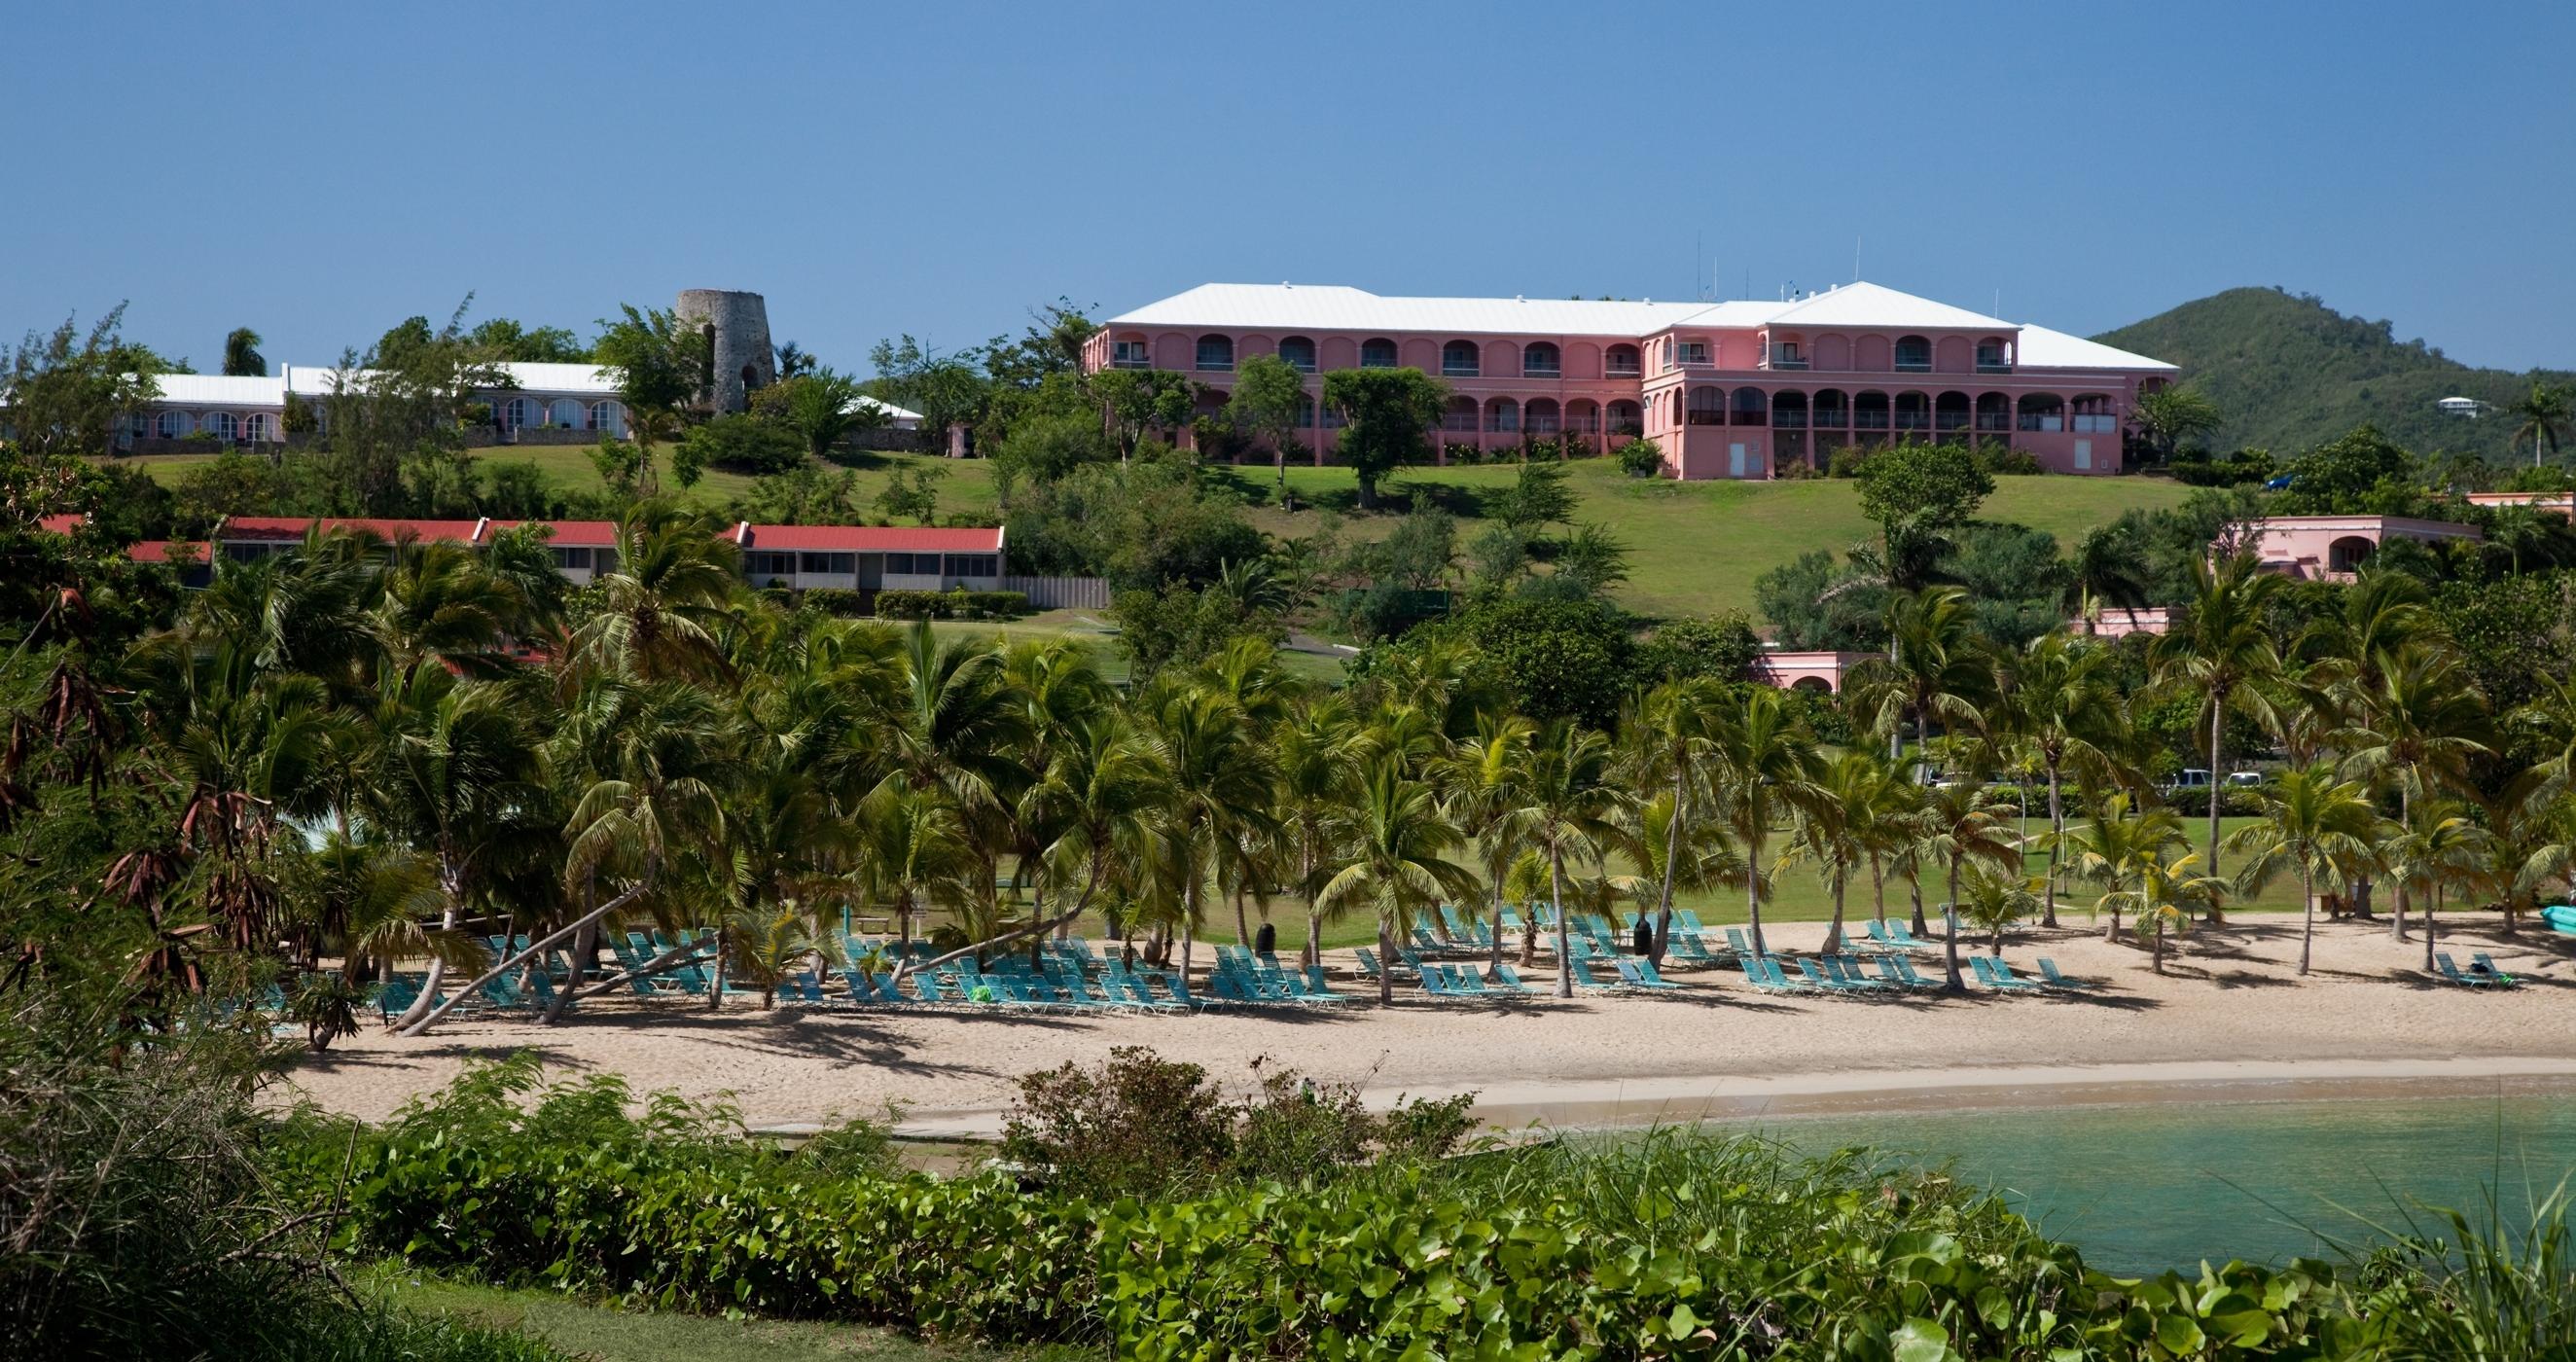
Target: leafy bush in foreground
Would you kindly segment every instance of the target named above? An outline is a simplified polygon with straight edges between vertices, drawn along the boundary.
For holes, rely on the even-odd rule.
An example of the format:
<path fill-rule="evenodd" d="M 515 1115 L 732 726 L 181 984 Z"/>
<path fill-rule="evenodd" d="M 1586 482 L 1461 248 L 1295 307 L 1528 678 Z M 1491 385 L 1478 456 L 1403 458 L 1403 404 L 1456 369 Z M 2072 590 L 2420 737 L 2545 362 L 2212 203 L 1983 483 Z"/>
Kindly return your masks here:
<path fill-rule="evenodd" d="M 2388 1279 L 2366 1323 L 2348 1285 L 2321 1263 L 2271 1270 L 2232 1263 L 2191 1278 L 2119 1281 L 2087 1269 L 2074 1248 L 2042 1239 L 1988 1195 L 1849 1155 L 1805 1162 L 1761 1141 L 1676 1129 L 1624 1141 L 1571 1141 L 1437 1162 L 1391 1159 L 1289 1189 L 1271 1181 L 1213 1188 L 1189 1199 L 1083 1199 L 1070 1187 L 1027 1194 L 994 1175 L 952 1181 L 838 1172 L 740 1138 L 727 1113 L 656 1099 L 632 1119 L 614 1079 L 542 1087 L 532 1062 L 476 1071 L 381 1129 L 358 1132 L 347 1229 L 350 1247 L 518 1285 L 544 1283 L 672 1308 L 837 1318 L 1024 1343 L 1070 1341 L 1140 1358 L 1458 1356 L 1824 1357 L 1916 1362 L 1965 1357 L 2345 1357 L 2373 1355 L 2392 1315 L 2427 1308 L 2427 1296 L 2403 1274 Z M 336 1173 L 349 1131 L 313 1138 L 304 1174 L 318 1183 Z"/>

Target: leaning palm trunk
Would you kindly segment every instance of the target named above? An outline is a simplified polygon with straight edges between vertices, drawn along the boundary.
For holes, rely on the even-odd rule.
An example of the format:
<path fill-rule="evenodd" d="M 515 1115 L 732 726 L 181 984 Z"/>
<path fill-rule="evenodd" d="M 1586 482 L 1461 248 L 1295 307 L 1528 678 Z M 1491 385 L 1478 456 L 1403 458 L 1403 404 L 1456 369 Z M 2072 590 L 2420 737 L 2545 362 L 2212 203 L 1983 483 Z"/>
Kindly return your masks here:
<path fill-rule="evenodd" d="M 2410 883 L 2402 877 L 2396 882 L 2393 905 L 2391 933 L 2391 941 L 2403 942 L 2409 939 L 2406 922 L 2410 903 Z M 2404 827 L 2410 823 L 2411 797 L 2405 783 L 2401 781 L 2399 785 L 2400 805 L 2399 824 Z"/>
<path fill-rule="evenodd" d="M 2313 936 L 2315 917 L 2315 890 L 2312 873 L 2303 871 L 2301 879 L 2303 894 L 2303 931 L 2301 952 L 2298 973 L 2302 976 L 2309 975 L 2311 967 Z"/>
<path fill-rule="evenodd" d="M 726 988 L 727 967 L 729 962 L 729 927 L 718 926 L 713 966 L 706 1006 L 710 1012 L 718 1011 Z"/>
<path fill-rule="evenodd" d="M 1749 854 L 1746 859 L 1749 934 L 1755 957 L 1758 961 L 1768 954 L 1761 921 L 1761 883 L 1760 860 L 1763 848 L 1760 837 L 1749 839 Z"/>
<path fill-rule="evenodd" d="M 2207 826 L 2206 874 L 2217 876 L 2220 870 L 2219 851 L 2221 812 L 2220 783 L 2223 779 L 2224 764 L 2222 759 L 2223 725 L 2226 695 L 2224 690 L 2212 690 L 2211 702 L 2210 749 L 2211 756 L 2210 783 L 2207 790 L 2208 807 Z"/>
<path fill-rule="evenodd" d="M 2048 786 L 2049 818 L 2052 835 L 2049 851 L 2043 898 L 2042 927 L 2053 930 L 2059 926 L 2056 913 L 2060 858 L 2064 831 L 2064 824 L 2059 773 L 2056 763 L 2052 759 L 2047 770 Z"/>
<path fill-rule="evenodd" d="M 1673 791 L 1674 803 L 1669 821 L 1656 927 L 1650 944 L 1649 959 L 1659 969 L 1666 955 L 1673 914 L 1674 886 L 1682 825 L 1686 810 L 1686 787 L 1681 763 L 1677 760 Z"/>
<path fill-rule="evenodd" d="M 1388 918 L 1381 912 L 1378 930 L 1378 947 L 1380 967 L 1377 974 L 1379 1000 L 1382 1006 L 1391 1005 L 1394 967 L 1398 959 Z"/>
<path fill-rule="evenodd" d="M 1958 948 L 1960 925 L 1957 913 L 1958 883 L 1960 860 L 1955 855 L 1949 859 L 1947 870 L 1948 901 L 1943 906 L 1945 929 L 1945 959 L 1946 977 L 1944 991 L 1961 994 L 1965 989 Z"/>
<path fill-rule="evenodd" d="M 2424 969 L 2429 973 L 2436 969 L 2435 954 L 2436 916 L 2442 896 L 2438 882 L 2430 888 L 2423 916 L 2424 952 Z"/>
<path fill-rule="evenodd" d="M 1828 955 L 1839 953 L 1844 933 L 1845 875 L 1841 866 L 1837 863 L 1830 877 L 1832 908 L 1831 920 L 1818 953 Z"/>
<path fill-rule="evenodd" d="M 431 1019 L 431 1010 L 445 977 L 445 963 L 443 958 L 433 955 L 425 983 L 419 995 L 399 1020 L 405 1035 L 413 1034 Z M 454 931 L 458 923 L 461 907 L 461 878 L 451 858 L 441 855 L 439 876 L 444 902 L 440 927 L 441 934 Z"/>
<path fill-rule="evenodd" d="M 428 1028 L 484 986 L 532 960 L 571 936 L 583 925 L 594 923 L 640 898 L 650 885 L 648 881 L 638 883 L 575 921 L 535 941 L 528 947 L 506 958 L 449 999 L 418 1019 L 401 1028 L 399 1034 L 409 1037 L 424 1034 Z M 434 963 L 432 973 L 433 986 L 439 973 Z M 424 988 L 424 997 L 432 996 L 435 988 Z"/>
<path fill-rule="evenodd" d="M 911 974 L 927 972 L 970 955 L 981 961 L 983 951 L 1008 944 L 1023 937 L 1037 936 L 1054 931 L 1077 920 L 1087 908 L 1100 882 L 1105 858 L 1095 854 L 1091 860 L 1083 890 L 1068 911 L 1051 919 L 1034 919 L 1029 923 L 916 965 L 911 964 L 909 953 L 897 962 L 895 972 L 898 980 Z M 1132 937 L 1121 937 L 1124 960 L 1132 963 L 1135 954 Z"/>

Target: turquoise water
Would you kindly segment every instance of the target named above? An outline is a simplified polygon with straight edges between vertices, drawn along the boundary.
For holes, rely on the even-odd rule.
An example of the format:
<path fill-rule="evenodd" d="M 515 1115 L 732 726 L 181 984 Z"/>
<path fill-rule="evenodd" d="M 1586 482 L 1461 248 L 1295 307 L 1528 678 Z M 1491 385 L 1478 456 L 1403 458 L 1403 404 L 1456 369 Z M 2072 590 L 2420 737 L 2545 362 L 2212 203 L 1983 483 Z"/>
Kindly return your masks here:
<path fill-rule="evenodd" d="M 1763 1133 L 1812 1151 L 1867 1144 L 1930 1165 L 1950 1165 L 1963 1180 L 2000 1190 L 2046 1232 L 2081 1246 L 2089 1263 L 2116 1273 L 2145 1273 L 2237 1258 L 2278 1263 L 2296 1255 L 2329 1256 L 2319 1235 L 2365 1244 L 2379 1237 L 2361 1217 L 2404 1231 L 2403 1209 L 2429 1225 L 2422 1204 L 2452 1206 L 2482 1217 L 2486 1187 L 2498 1187 L 2508 1218 L 2576 1169 L 2576 1094 L 2277 1102 L 2206 1102 L 1790 1119 L 1758 1124 Z"/>

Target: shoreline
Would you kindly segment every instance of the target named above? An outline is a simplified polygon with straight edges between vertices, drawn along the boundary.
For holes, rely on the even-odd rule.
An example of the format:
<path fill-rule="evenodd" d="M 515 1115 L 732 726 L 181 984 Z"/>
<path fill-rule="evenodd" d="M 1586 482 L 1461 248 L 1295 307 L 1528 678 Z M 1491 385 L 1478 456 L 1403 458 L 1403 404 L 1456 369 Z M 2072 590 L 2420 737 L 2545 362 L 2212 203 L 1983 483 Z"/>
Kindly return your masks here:
<path fill-rule="evenodd" d="M 1400 1097 L 1441 1097 L 1477 1092 L 1477 1116 L 1495 1130 L 1608 1131 L 1697 1122 L 1737 1123 L 1859 1116 L 2159 1105 L 2180 1101 L 2225 1104 L 2576 1094 L 2576 1058 L 2537 1056 L 2388 1056 L 2286 1061 L 2147 1061 L 2111 1064 L 1899 1068 L 1753 1076 L 1720 1074 L 1547 1082 L 1462 1080 L 1449 1088 L 1368 1089 L 1363 1102 L 1381 1109 Z M 906 1139 L 974 1141 L 999 1138 L 1005 1108 L 909 1112 L 896 1133 Z M 763 1133 L 803 1134 L 820 1128 L 818 1123 L 790 1121 L 757 1125 Z"/>

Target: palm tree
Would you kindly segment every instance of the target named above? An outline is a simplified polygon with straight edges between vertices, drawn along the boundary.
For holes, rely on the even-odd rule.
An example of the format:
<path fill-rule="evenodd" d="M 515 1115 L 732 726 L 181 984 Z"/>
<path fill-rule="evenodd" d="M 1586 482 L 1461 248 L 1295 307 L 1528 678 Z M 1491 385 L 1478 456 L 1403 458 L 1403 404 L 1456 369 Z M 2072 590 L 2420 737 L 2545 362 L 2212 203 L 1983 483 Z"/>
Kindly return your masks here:
<path fill-rule="evenodd" d="M 1948 902 L 1944 903 L 1946 991 L 1965 992 L 1958 948 L 1960 933 L 1958 906 L 1960 878 L 1965 868 L 1978 863 L 2017 874 L 2022 866 L 2021 844 L 2011 825 L 2019 813 L 2017 805 L 1996 799 L 1983 781 L 1959 780 L 1935 788 L 1926 796 L 1919 817 L 1923 856 L 1945 866 Z"/>
<path fill-rule="evenodd" d="M 1779 690 L 1765 686 L 1739 686 L 1712 728 L 1708 757 L 1713 767 L 1712 804 L 1742 850 L 1746 868 L 1749 937 L 1757 958 L 1767 953 L 1761 920 L 1767 842 L 1778 817 L 1815 801 L 1818 759 L 1811 739 Z"/>
<path fill-rule="evenodd" d="M 1406 776 L 1399 763 L 1382 758 L 1372 764 L 1362 782 L 1358 799 L 1338 821 L 1343 862 L 1316 896 L 1327 913 L 1348 905 L 1368 907 L 1377 921 L 1380 958 L 1388 965 L 1379 971 L 1380 1004 L 1391 1003 L 1396 944 L 1411 929 L 1416 913 L 1446 897 L 1463 897 L 1475 891 L 1475 874 L 1443 856 L 1463 838 L 1441 811 L 1430 783 Z"/>
<path fill-rule="evenodd" d="M 2224 778 L 2224 720 L 2231 706 L 2243 703 L 2254 686 L 2278 675 L 2282 661 L 2265 621 L 2265 608 L 2287 579 L 2262 571 L 2252 555 L 2238 553 L 2213 562 L 2194 560 L 2194 600 L 2182 625 L 2158 639 L 2151 653 L 2163 681 L 2191 687 L 2203 697 L 2211 775 L 2204 874 L 2217 875 L 2221 810 L 2218 790 Z"/>
<path fill-rule="evenodd" d="M 1854 669 L 1853 688 L 1860 709 L 1869 713 L 1871 727 L 1887 732 L 1891 758 L 1901 755 L 1905 726 L 1910 720 L 1918 749 L 1924 745 L 1932 725 L 1973 730 L 1984 723 L 1981 707 L 1994 691 L 1994 668 L 1977 630 L 1973 609 L 1965 591 L 1954 586 L 1893 595 L 1888 610 L 1889 640 L 1887 656 L 1866 661 Z"/>
<path fill-rule="evenodd" d="M 611 670 L 638 680 L 715 679 L 729 670 L 717 635 L 727 622 L 727 607 L 739 589 L 736 546 L 713 517 L 669 501 L 649 498 L 634 505 L 620 521 L 615 536 L 615 568 L 593 579 L 601 605 L 573 634 L 575 657 L 588 666 Z"/>
<path fill-rule="evenodd" d="M 1618 818 L 1631 796 L 1616 782 L 1616 755 L 1607 737 L 1567 719 L 1551 720 L 1528 744 L 1524 772 L 1515 785 L 1516 805 L 1500 815 L 1500 834 L 1538 850 L 1546 862 L 1556 922 L 1559 997 L 1572 996 L 1572 976 L 1565 874 L 1568 861 L 1598 864 L 1606 850 L 1625 842 Z"/>
<path fill-rule="evenodd" d="M 1505 713 L 1480 715 L 1476 734 L 1457 743 L 1440 768 L 1451 809 L 1463 832 L 1473 838 L 1481 856 L 1489 897 L 1489 977 L 1498 977 L 1502 951 L 1502 916 L 1508 897 L 1508 869 L 1523 850 L 1506 816 L 1524 804 L 1520 782 L 1529 769 L 1529 747 L 1539 728 L 1524 716 Z M 1535 916 L 1524 942 L 1524 964 L 1535 943 Z M 1291 750 L 1283 743 L 1283 760 Z"/>
<path fill-rule="evenodd" d="M 2002 956 L 2005 932 L 2039 906 L 2039 898 L 2031 892 L 2033 881 L 1972 867 L 1963 874 L 1956 908 L 1963 923 L 1989 935 L 1991 955 Z"/>
<path fill-rule="evenodd" d="M 1888 831 L 1881 817 L 1886 806 L 1883 793 L 1893 774 L 1892 769 L 1868 750 L 1848 750 L 1817 773 L 1812 799 L 1795 809 L 1794 837 L 1782 860 L 1812 861 L 1824 879 L 1832 902 L 1832 915 L 1819 950 L 1822 954 L 1840 951 L 1844 932 L 1846 891 L 1853 867 L 1883 844 Z"/>
<path fill-rule="evenodd" d="M 2303 931 L 2299 974 L 2310 973 L 2317 884 L 2322 880 L 2353 874 L 2371 854 L 2380 820 L 2362 782 L 2338 780 L 2326 766 L 2289 771 L 2263 793 L 2261 819 L 2228 837 L 2227 848 L 2252 854 L 2237 876 L 2238 891 L 2251 895 L 2284 869 L 2297 874 L 2303 889 Z"/>
<path fill-rule="evenodd" d="M 1348 805 L 1360 771 L 1354 759 L 1357 724 L 1344 697 L 1328 694 L 1301 701 L 1271 730 L 1271 745 L 1276 760 L 1278 812 L 1283 862 L 1294 866 L 1297 892 L 1308 900 L 1307 938 L 1301 955 L 1304 965 L 1319 964 L 1324 913 L 1316 901 L 1333 812 Z"/>
<path fill-rule="evenodd" d="M 2343 767 L 2346 772 L 2394 784 L 2400 800 L 2399 823 L 2406 824 L 2412 804 L 2465 782 L 2471 757 L 2491 752 L 2492 724 L 2481 691 L 2449 655 L 2418 644 L 2383 662 L 2376 685 L 2354 694 L 2352 704 L 2362 715 L 2362 725 L 2341 735 L 2347 747 Z M 2391 939 L 2406 940 L 2407 887 L 2401 880 L 2392 920 Z"/>
<path fill-rule="evenodd" d="M 1673 908 L 1674 875 L 1685 861 L 1680 848 L 1693 837 L 1697 785 L 1724 711 L 1728 684 L 1710 676 L 1668 681 L 1645 694 L 1626 728 L 1635 746 L 1631 761 L 1638 789 L 1664 786 L 1663 847 L 1658 857 L 1661 873 L 1650 958 L 1660 967 L 1668 940 Z"/>
<path fill-rule="evenodd" d="M 2162 975 L 2168 929 L 2178 934 L 2188 932 L 2194 909 L 2206 912 L 2216 908 L 2225 883 L 2216 877 L 2200 873 L 2200 855 L 2194 851 L 2176 855 L 2151 855 L 2136 863 L 2132 872 L 2133 888 L 2104 895 L 2106 905 L 2125 900 L 2134 909 L 2134 928 L 2140 935 L 2152 935 L 2152 970 Z M 2181 844 L 2178 837 L 2173 847 L 2178 851 Z"/>
<path fill-rule="evenodd" d="M 2106 606 L 2133 609 L 2147 604 L 2153 576 L 2136 526 L 2125 519 L 2108 525 L 2096 526 L 2079 538 L 2070 555 L 2069 565 L 2078 618 L 2084 620 L 2088 634 Z"/>
<path fill-rule="evenodd" d="M 2505 406 L 2504 413 L 2518 422 L 2510 441 L 2515 447 L 2527 440 L 2532 444 L 2534 468 L 2541 466 L 2543 442 L 2553 457 L 2558 451 L 2561 434 L 2576 417 L 2576 396 L 2567 387 L 2535 381 L 2527 394 Z"/>
<path fill-rule="evenodd" d="M 2049 857 L 2041 908 L 2043 927 L 2055 929 L 2060 844 L 2066 827 L 2061 779 L 2072 766 L 2097 771 L 2110 764 L 2109 739 L 2121 712 L 2105 670 L 2112 655 L 2064 632 L 2051 632 L 2029 643 L 2009 676 L 2002 712 L 2004 726 L 2025 740 L 2046 778 L 2050 837 L 2045 841 Z"/>
<path fill-rule="evenodd" d="M 1274 771 L 1267 748 L 1240 704 L 1226 692 L 1192 680 L 1164 678 L 1137 701 L 1148 731 L 1158 747 L 1170 781 L 1163 856 L 1157 861 L 1182 937 L 1184 970 L 1188 967 L 1194 935 L 1203 917 L 1206 890 L 1225 848 L 1248 836 L 1268 836 L 1276 830 Z"/>
<path fill-rule="evenodd" d="M 2134 405 L 2131 418 L 2139 435 L 2143 453 L 2153 462 L 2168 463 L 2186 443 L 2210 434 L 2225 422 L 2217 405 L 2199 391 L 2186 387 L 2167 387 L 2142 394 Z"/>
<path fill-rule="evenodd" d="M 2180 820 L 2169 808 L 2153 807 L 2131 814 L 2131 797 L 2124 792 L 2087 798 L 2089 813 L 2084 823 L 2059 836 L 2069 854 L 2065 863 L 2073 873 L 2102 886 L 2105 892 L 2096 902 L 2097 909 L 2108 908 L 2111 920 L 2104 939 L 2116 941 L 2120 932 L 2122 905 L 2130 900 L 2122 896 L 2137 889 L 2146 865 L 2166 863 L 2169 852 L 2185 840 Z"/>
<path fill-rule="evenodd" d="M 2443 799 L 2428 799 L 2415 802 L 2396 834 L 2386 844 L 2386 860 L 2401 889 L 2424 891 L 2423 921 L 2425 940 L 2424 968 L 2429 972 L 2435 968 L 2436 915 L 2448 890 L 2475 883 L 2491 852 L 2491 837 L 2459 802 Z"/>
<path fill-rule="evenodd" d="M 914 918 L 931 907 L 955 906 L 969 899 L 980 864 L 956 807 L 943 790 L 912 785 L 891 774 L 861 801 L 855 813 L 860 836 L 860 876 L 870 901 L 886 905 L 897 924 L 900 939 L 909 942 Z"/>

